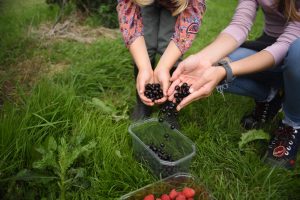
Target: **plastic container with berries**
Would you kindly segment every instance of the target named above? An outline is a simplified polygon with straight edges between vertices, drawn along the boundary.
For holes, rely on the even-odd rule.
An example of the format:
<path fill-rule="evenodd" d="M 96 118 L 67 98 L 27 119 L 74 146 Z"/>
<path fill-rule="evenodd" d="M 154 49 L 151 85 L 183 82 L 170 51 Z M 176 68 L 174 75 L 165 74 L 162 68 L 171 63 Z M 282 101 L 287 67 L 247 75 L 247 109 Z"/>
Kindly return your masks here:
<path fill-rule="evenodd" d="M 162 122 L 155 118 L 153 118 L 143 121 L 137 122 L 129 126 L 129 132 L 132 138 L 132 142 L 134 153 L 136 158 L 150 168 L 156 176 L 163 178 L 179 172 L 189 172 L 189 168 L 192 160 L 196 153 L 196 149 L 195 144 L 178 130 L 173 128 L 170 124 L 164 121 Z"/>
<path fill-rule="evenodd" d="M 207 188 L 199 179 L 192 175 L 188 173 L 177 173 L 173 175 L 144 187 L 129 193 L 121 197 L 120 200 L 134 200 L 157 199 L 183 199 L 204 200 L 213 200 L 213 197 Z"/>

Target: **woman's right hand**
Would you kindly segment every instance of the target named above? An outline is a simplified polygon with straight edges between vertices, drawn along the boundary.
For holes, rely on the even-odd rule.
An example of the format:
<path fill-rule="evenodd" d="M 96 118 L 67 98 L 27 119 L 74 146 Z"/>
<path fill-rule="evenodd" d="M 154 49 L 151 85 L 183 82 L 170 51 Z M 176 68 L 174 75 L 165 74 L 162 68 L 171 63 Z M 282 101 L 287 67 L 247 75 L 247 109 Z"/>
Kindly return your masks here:
<path fill-rule="evenodd" d="M 153 71 L 150 67 L 149 69 L 140 69 L 137 76 L 136 83 L 136 88 L 141 99 L 143 103 L 149 106 L 153 106 L 154 104 L 151 99 L 147 98 L 144 93 L 145 92 L 145 88 L 146 84 L 151 83 L 153 83 Z"/>

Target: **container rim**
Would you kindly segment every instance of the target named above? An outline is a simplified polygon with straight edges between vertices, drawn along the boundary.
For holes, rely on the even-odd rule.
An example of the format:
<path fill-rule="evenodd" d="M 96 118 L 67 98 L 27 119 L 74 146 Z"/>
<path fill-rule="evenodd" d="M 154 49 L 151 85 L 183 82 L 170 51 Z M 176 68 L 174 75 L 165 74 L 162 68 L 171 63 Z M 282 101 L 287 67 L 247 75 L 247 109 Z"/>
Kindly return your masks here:
<path fill-rule="evenodd" d="M 192 150 L 193 150 L 192 153 L 191 153 L 184 157 L 175 161 L 166 161 L 161 159 L 151 150 L 149 148 L 137 135 L 133 133 L 132 128 L 136 127 L 136 126 L 150 122 L 158 122 L 158 119 L 156 118 L 151 118 L 143 121 L 139 121 L 134 123 L 129 126 L 128 130 L 131 136 L 135 138 L 142 146 L 148 150 L 150 150 L 149 153 L 158 161 L 162 164 L 170 166 L 174 166 L 179 163 L 183 162 L 195 156 L 196 152 L 196 147 L 194 143 L 186 136 L 182 134 L 179 130 L 175 129 L 172 130 L 174 131 L 182 137 L 190 144 L 191 144 Z M 167 123 L 166 121 L 165 123 Z"/>
<path fill-rule="evenodd" d="M 199 177 L 194 175 L 190 173 L 182 172 L 178 172 L 165 178 L 159 180 L 153 183 L 147 184 L 147 185 L 143 187 L 130 192 L 120 197 L 119 200 L 125 200 L 129 197 L 133 195 L 135 193 L 143 190 L 147 188 L 152 186 L 155 183 L 164 182 L 169 180 L 170 179 L 179 177 L 183 177 L 190 178 L 194 180 L 200 180 Z M 210 200 L 216 200 L 216 199 L 209 189 L 201 180 L 201 183 L 203 183 L 203 186 L 208 194 Z"/>
<path fill-rule="evenodd" d="M 196 177 L 189 173 L 180 172 L 176 173 L 172 175 L 165 178 L 159 180 L 154 183 L 161 182 L 163 182 L 168 180 L 172 178 L 179 177 L 183 177 L 181 176 L 185 177 L 195 179 L 195 178 Z M 142 190 L 146 189 L 146 188 L 151 186 L 152 185 L 154 184 L 152 183 L 149 184 L 143 187 L 128 193 L 122 196 L 121 196 L 119 200 L 123 200 L 131 196 L 135 193 Z"/>

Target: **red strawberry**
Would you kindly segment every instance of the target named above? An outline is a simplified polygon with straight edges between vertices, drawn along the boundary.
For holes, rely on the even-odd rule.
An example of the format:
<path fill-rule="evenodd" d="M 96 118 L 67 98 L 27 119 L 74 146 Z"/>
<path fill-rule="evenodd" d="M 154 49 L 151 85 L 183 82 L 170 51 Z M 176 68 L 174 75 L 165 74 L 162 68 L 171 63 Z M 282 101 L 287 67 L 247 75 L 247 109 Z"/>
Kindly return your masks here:
<path fill-rule="evenodd" d="M 156 200 L 162 200 L 160 198 L 156 198 Z"/>
<path fill-rule="evenodd" d="M 144 200 L 155 200 L 155 198 L 153 194 L 150 194 L 146 196 L 145 195 Z"/>
<path fill-rule="evenodd" d="M 179 194 L 176 198 L 176 200 L 186 200 L 186 198 L 183 194 Z"/>
<path fill-rule="evenodd" d="M 171 200 L 171 199 L 167 194 L 163 194 L 161 197 L 161 200 Z"/>
<path fill-rule="evenodd" d="M 169 198 L 170 196 L 171 200 L 174 200 L 178 194 L 176 190 L 174 189 L 173 188 L 169 194 Z"/>
<path fill-rule="evenodd" d="M 194 198 L 189 198 L 186 200 L 194 200 Z"/>
<path fill-rule="evenodd" d="M 185 187 L 182 192 L 186 198 L 190 198 L 194 197 L 195 193 L 195 190 L 191 188 L 187 187 Z"/>

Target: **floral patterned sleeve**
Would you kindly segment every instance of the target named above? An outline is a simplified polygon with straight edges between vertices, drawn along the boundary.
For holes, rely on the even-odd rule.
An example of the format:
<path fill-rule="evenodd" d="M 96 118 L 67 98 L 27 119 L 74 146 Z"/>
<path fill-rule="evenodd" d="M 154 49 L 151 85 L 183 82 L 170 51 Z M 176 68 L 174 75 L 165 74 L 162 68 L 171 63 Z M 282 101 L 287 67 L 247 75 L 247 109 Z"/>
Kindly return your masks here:
<path fill-rule="evenodd" d="M 136 38 L 143 35 L 143 25 L 142 21 L 141 10 L 139 6 L 135 4 L 130 0 L 118 0 L 118 2 L 117 9 L 119 22 L 120 30 L 123 36 L 124 41 L 127 47 L 128 47 L 133 43 Z"/>
<path fill-rule="evenodd" d="M 173 35 L 172 39 L 181 52 L 183 54 L 189 49 L 192 44 L 193 40 L 194 40 L 202 22 L 202 18 L 204 13 L 206 9 L 205 2 L 205 0 L 190 0 L 190 2 L 187 8 L 181 13 L 179 15 L 176 22 L 175 28 L 175 32 Z"/>

